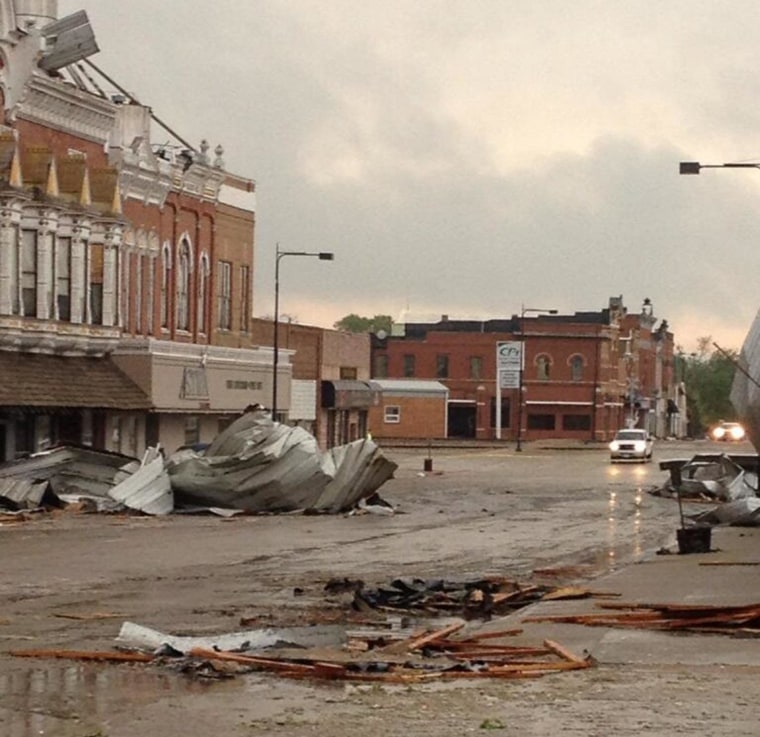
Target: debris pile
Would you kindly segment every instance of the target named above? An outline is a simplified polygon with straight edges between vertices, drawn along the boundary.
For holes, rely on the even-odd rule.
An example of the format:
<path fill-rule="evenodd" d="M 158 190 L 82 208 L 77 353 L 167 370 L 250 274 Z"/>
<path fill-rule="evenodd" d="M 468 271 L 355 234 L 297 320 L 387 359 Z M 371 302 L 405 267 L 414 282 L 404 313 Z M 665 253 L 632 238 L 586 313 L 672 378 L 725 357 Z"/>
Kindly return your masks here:
<path fill-rule="evenodd" d="M 350 510 L 361 500 L 372 496 L 380 486 L 392 477 L 397 465 L 384 457 L 378 446 L 369 437 L 321 453 L 314 437 L 301 428 L 274 423 L 265 411 L 255 410 L 244 414 L 219 435 L 202 455 L 189 450 L 173 455 L 167 463 L 167 470 L 178 499 L 189 504 L 234 508 L 248 512 L 285 512 L 299 510 L 332 513 Z"/>
<path fill-rule="evenodd" d="M 350 607 L 357 611 L 375 610 L 390 613 L 402 613 L 414 616 L 427 617 L 459 615 L 467 619 L 489 619 L 494 616 L 504 616 L 539 600 L 587 598 L 593 596 L 612 596 L 580 587 L 558 587 L 494 576 L 487 578 L 460 582 L 437 579 L 399 578 L 391 581 L 389 585 L 368 589 L 361 579 L 336 578 L 328 581 L 324 588 L 327 595 L 348 594 L 352 596 Z"/>
<path fill-rule="evenodd" d="M 142 460 L 89 448 L 66 446 L 37 453 L 25 459 L 0 465 L 0 509 L 12 513 L 77 504 L 98 512 L 132 510 L 151 515 L 164 515 L 178 510 L 209 511 L 227 516 L 231 513 L 271 513 L 301 511 L 316 513 L 337 513 L 350 510 L 375 497 L 378 488 L 392 477 L 398 465 L 385 458 L 377 445 L 368 438 L 321 453 L 314 437 L 300 428 L 273 422 L 267 412 L 255 409 L 241 416 L 202 453 L 189 449 L 179 451 L 165 461 L 160 448 L 148 448 Z M 385 504 L 381 513 L 393 513 L 393 509 Z"/>
<path fill-rule="evenodd" d="M 758 476 L 756 472 L 757 460 L 756 456 L 731 456 L 724 454 L 697 454 L 687 461 L 673 460 L 661 462 L 659 467 L 670 472 L 669 482 L 655 493 L 694 502 L 719 503 L 713 509 L 690 516 L 696 524 L 728 524 L 738 526 L 752 526 L 760 524 L 760 498 L 758 494 Z"/>
<path fill-rule="evenodd" d="M 381 646 L 373 635 L 364 636 L 358 648 L 356 637 L 341 649 L 298 650 L 296 654 L 274 653 L 260 654 L 246 642 L 234 649 L 223 649 L 215 645 L 191 645 L 176 649 L 169 637 L 151 652 L 135 649 L 116 651 L 18 650 L 11 652 L 16 657 L 64 658 L 113 662 L 146 663 L 154 662 L 174 667 L 179 662 L 183 671 L 206 675 L 210 670 L 225 677 L 230 675 L 230 663 L 239 668 L 235 672 L 268 672 L 291 678 L 402 683 L 417 683 L 435 679 L 488 678 L 527 678 L 592 667 L 592 657 L 580 657 L 554 641 L 546 640 L 539 646 L 514 646 L 499 644 L 497 640 L 516 634 L 520 630 L 453 636 L 465 626 L 465 621 L 457 621 L 440 629 L 417 631 L 409 636 Z"/>
<path fill-rule="evenodd" d="M 561 615 L 545 615 L 529 617 L 523 620 L 527 623 L 532 622 L 572 623 L 594 626 L 621 627 L 696 632 L 715 634 L 750 635 L 757 636 L 760 632 L 760 603 L 737 606 L 717 606 L 713 605 L 604 603 L 597 605 L 601 608 L 619 610 L 615 612 Z"/>

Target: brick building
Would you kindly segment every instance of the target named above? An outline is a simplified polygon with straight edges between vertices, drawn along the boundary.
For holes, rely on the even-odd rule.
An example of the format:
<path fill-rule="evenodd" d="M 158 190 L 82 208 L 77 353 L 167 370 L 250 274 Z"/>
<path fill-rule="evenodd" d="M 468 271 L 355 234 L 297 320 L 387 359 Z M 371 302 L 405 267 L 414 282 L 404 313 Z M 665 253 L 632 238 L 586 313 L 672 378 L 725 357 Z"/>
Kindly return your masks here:
<path fill-rule="evenodd" d="M 669 411 L 673 411 L 676 392 L 673 374 L 673 337 L 663 320 L 657 328 L 650 301 L 646 299 L 640 313 L 628 313 L 621 298 L 611 298 L 608 307 L 596 312 L 577 312 L 571 315 L 531 314 L 487 321 L 456 321 L 445 316 L 437 323 L 418 323 L 395 326 L 393 334 L 382 339 L 374 335 L 372 346 L 373 378 L 438 380 L 448 388 L 447 436 L 516 440 L 519 420 L 522 439 L 568 438 L 590 441 L 607 441 L 618 428 L 628 424 L 644 427 L 659 435 L 667 434 Z M 497 386 L 497 344 L 521 342 L 524 356 L 521 385 L 503 389 Z"/>
<path fill-rule="evenodd" d="M 193 146 L 171 134 L 177 145 L 151 143 L 152 112 L 128 95 L 108 79 L 93 84 L 96 66 L 83 73 L 80 63 L 98 50 L 84 12 L 56 21 L 56 0 L 0 0 L 0 367 L 4 380 L 0 395 L 0 460 L 66 441 L 134 454 L 159 441 L 171 451 L 179 444 L 209 440 L 247 404 L 266 401 L 271 373 L 272 349 L 252 347 L 250 336 L 255 198 L 253 181 L 227 173 L 219 145 L 210 156 L 208 143 Z"/>
<path fill-rule="evenodd" d="M 321 447 L 327 448 L 353 441 L 368 434 L 368 410 L 377 401 L 376 393 L 370 386 L 370 336 L 282 321 L 278 328 L 279 355 L 277 404 L 279 418 L 291 424 L 300 425 L 316 437 Z M 272 344 L 274 328 L 272 320 L 253 318 L 251 333 L 253 342 L 266 346 Z M 271 392 L 264 404 L 271 407 Z"/>

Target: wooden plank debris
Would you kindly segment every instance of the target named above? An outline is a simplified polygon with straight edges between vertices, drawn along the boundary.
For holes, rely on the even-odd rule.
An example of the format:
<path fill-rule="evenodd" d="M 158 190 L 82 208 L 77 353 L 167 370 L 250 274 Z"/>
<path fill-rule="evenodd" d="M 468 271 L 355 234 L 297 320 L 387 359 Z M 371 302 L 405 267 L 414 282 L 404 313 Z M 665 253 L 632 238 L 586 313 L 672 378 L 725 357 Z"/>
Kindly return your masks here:
<path fill-rule="evenodd" d="M 206 662 L 214 668 L 228 672 L 231 664 L 286 677 L 370 682 L 415 683 L 438 679 L 469 678 L 532 678 L 591 666 L 593 662 L 575 655 L 560 644 L 546 640 L 541 647 L 499 645 L 490 640 L 488 645 L 481 644 L 476 636 L 461 640 L 451 639 L 465 624 L 457 622 L 440 629 L 401 641 L 404 647 L 404 658 L 378 660 L 383 649 L 375 649 L 372 655 L 349 655 L 344 651 L 331 655 L 320 649 L 318 657 L 309 657 L 309 651 L 299 652 L 298 657 L 263 656 L 252 654 L 203 648 L 193 648 L 187 657 L 197 661 Z M 144 663 L 161 660 L 158 656 L 139 652 L 55 650 L 17 650 L 10 653 L 17 657 L 62 658 L 93 661 Z M 419 654 L 424 647 L 426 655 Z"/>
<path fill-rule="evenodd" d="M 609 611 L 603 612 L 561 615 L 538 615 L 525 618 L 523 622 L 559 622 L 592 626 L 625 627 L 645 629 L 676 630 L 689 631 L 716 632 L 716 627 L 730 633 L 740 628 L 745 631 L 760 627 L 760 603 L 735 606 L 724 606 L 693 604 L 644 604 L 600 603 L 596 606 Z"/>
<path fill-rule="evenodd" d="M 154 660 L 155 656 L 150 654 L 129 652 L 111 651 L 90 651 L 39 649 L 28 649 L 26 650 L 12 650 L 9 654 L 15 657 L 36 658 L 49 658 L 94 661 L 113 662 L 139 662 L 146 663 Z"/>

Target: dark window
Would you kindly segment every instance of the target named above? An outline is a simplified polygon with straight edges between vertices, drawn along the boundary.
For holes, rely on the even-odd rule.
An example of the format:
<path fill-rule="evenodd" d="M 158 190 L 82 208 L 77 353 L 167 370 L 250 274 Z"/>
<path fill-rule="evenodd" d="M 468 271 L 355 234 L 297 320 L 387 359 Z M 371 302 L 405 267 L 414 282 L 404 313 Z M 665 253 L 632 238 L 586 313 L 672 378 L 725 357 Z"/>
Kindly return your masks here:
<path fill-rule="evenodd" d="M 415 377 L 415 354 L 405 354 L 403 358 L 403 377 Z"/>
<path fill-rule="evenodd" d="M 70 320 L 71 315 L 70 306 L 71 282 L 71 238 L 63 238 L 58 239 L 56 255 L 56 294 L 58 310 L 58 319 L 66 321 Z"/>
<path fill-rule="evenodd" d="M 250 326 L 250 271 L 249 266 L 245 265 L 241 267 L 240 275 L 241 279 L 241 331 L 247 333 Z"/>
<path fill-rule="evenodd" d="M 550 375 L 550 360 L 548 356 L 542 355 L 537 358 L 536 363 L 536 375 L 538 380 L 548 380 Z"/>
<path fill-rule="evenodd" d="M 534 430 L 555 430 L 555 415 L 551 414 L 537 414 L 529 413 L 527 419 L 527 428 Z"/>
<path fill-rule="evenodd" d="M 583 377 L 583 366 L 584 364 L 582 356 L 576 355 L 571 358 L 570 364 L 571 370 L 571 377 L 573 381 L 581 381 Z"/>
<path fill-rule="evenodd" d="M 448 378 L 449 374 L 449 356 L 446 354 L 439 354 L 436 358 L 436 378 Z"/>
<path fill-rule="evenodd" d="M 511 426 L 510 417 L 510 402 L 509 398 L 501 398 L 501 428 L 508 428 Z M 496 427 L 496 398 L 491 396 L 490 411 L 490 423 L 491 427 Z"/>
<path fill-rule="evenodd" d="M 37 317 L 37 231 L 24 229 L 21 233 L 21 284 L 23 311 L 24 316 Z"/>
<path fill-rule="evenodd" d="M 218 287 L 218 325 L 221 330 L 230 330 L 232 326 L 231 310 L 232 290 L 232 263 L 220 260 L 219 264 Z"/>
<path fill-rule="evenodd" d="M 190 322 L 190 312 L 189 307 L 190 289 L 191 256 L 189 243 L 184 239 L 179 248 L 178 258 L 177 287 L 177 329 L 186 331 L 189 330 Z"/>
<path fill-rule="evenodd" d="M 480 380 L 482 377 L 483 360 L 481 356 L 470 356 L 470 378 L 474 380 Z"/>
<path fill-rule="evenodd" d="M 104 252 L 103 245 L 99 244 L 93 244 L 90 248 L 90 297 L 91 319 L 92 324 L 99 325 L 103 325 L 103 307 L 104 295 L 103 290 L 104 268 Z"/>
<path fill-rule="evenodd" d="M 374 375 L 375 378 L 388 378 L 388 354 L 379 354 L 375 356 Z"/>
<path fill-rule="evenodd" d="M 562 429 L 569 431 L 587 431 L 591 429 L 591 419 L 590 415 L 584 414 L 568 414 L 562 416 Z"/>

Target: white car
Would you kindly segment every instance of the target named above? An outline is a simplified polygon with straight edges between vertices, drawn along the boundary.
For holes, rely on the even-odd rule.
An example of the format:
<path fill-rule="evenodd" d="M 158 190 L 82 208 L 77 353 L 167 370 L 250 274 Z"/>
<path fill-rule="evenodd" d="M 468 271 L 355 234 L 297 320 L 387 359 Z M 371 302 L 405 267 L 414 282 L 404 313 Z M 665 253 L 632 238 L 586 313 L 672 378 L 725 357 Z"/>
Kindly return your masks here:
<path fill-rule="evenodd" d="M 651 460 L 654 440 L 645 429 L 621 429 L 616 432 L 615 437 L 609 444 L 611 462 L 622 460 L 633 460 L 645 462 Z"/>
<path fill-rule="evenodd" d="M 711 435 L 714 440 L 723 441 L 741 441 L 745 439 L 746 433 L 742 425 L 737 422 L 721 422 L 711 430 Z"/>

